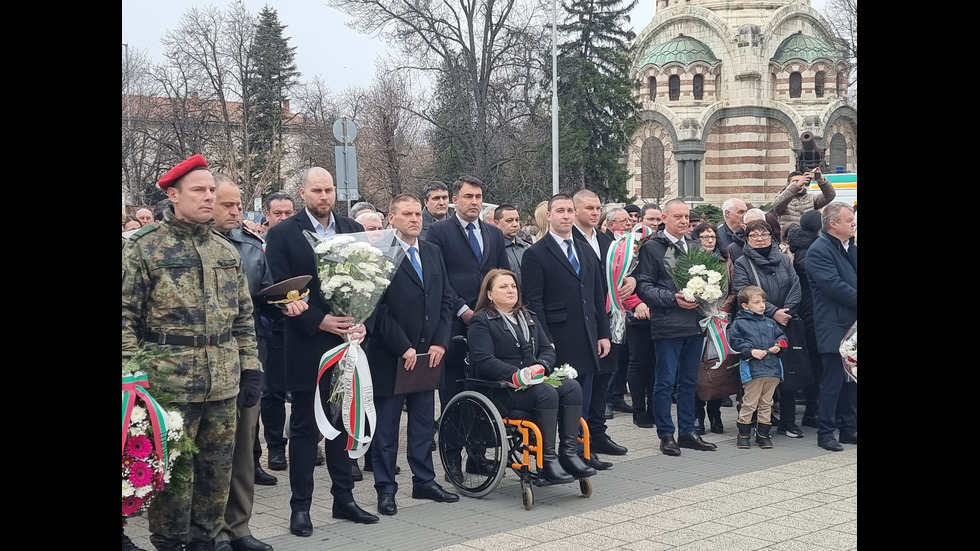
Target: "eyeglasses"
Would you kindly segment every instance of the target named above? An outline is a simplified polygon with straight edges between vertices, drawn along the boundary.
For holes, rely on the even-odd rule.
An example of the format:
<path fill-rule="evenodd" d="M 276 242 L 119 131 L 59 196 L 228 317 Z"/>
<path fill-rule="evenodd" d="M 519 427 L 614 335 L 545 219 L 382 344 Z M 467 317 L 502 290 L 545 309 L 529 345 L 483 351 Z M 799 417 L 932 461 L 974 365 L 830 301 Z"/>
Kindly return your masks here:
<path fill-rule="evenodd" d="M 748 237 L 749 239 L 758 240 L 762 240 L 771 237 L 771 233 L 757 233 L 753 234 L 749 234 Z"/>

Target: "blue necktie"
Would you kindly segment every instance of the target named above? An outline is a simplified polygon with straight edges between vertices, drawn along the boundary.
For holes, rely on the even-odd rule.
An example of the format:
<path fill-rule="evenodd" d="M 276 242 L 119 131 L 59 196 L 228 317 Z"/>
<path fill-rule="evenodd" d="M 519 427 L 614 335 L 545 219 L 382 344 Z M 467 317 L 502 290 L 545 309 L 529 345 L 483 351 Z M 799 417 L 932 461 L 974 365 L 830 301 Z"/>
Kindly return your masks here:
<path fill-rule="evenodd" d="M 422 271 L 422 268 L 416 257 L 415 248 L 414 246 L 409 248 L 409 254 L 411 263 L 418 275 L 420 280 L 424 282 Z"/>
<path fill-rule="evenodd" d="M 567 255 L 569 260 L 577 275 L 580 275 L 580 264 L 577 259 L 574 253 L 573 243 L 571 239 L 564 240 L 567 247 Z"/>
<path fill-rule="evenodd" d="M 479 263 L 482 264 L 483 260 L 483 255 L 481 250 L 480 245 L 475 235 L 474 230 L 474 225 L 472 222 L 467 224 L 466 228 L 468 233 L 468 237 L 470 245 L 474 252 Z"/>

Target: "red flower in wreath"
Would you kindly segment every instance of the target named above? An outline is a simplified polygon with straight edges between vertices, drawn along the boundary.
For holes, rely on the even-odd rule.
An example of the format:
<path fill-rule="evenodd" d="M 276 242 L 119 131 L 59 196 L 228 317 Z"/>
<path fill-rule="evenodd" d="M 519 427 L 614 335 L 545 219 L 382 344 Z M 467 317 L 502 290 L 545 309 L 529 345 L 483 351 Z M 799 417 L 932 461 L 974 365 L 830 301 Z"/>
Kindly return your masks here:
<path fill-rule="evenodd" d="M 127 439 L 126 446 L 126 452 L 135 458 L 142 459 L 149 457 L 153 450 L 151 440 L 145 435 L 137 435 L 131 436 Z"/>
<path fill-rule="evenodd" d="M 141 498 L 134 496 L 129 496 L 131 497 L 124 498 L 122 502 L 122 516 L 129 516 L 139 512 L 143 504 L 143 500 Z"/>
<path fill-rule="evenodd" d="M 141 461 L 136 461 L 130 468 L 130 480 L 133 485 L 137 487 L 141 487 L 150 484 L 152 481 L 153 472 L 148 463 Z"/>

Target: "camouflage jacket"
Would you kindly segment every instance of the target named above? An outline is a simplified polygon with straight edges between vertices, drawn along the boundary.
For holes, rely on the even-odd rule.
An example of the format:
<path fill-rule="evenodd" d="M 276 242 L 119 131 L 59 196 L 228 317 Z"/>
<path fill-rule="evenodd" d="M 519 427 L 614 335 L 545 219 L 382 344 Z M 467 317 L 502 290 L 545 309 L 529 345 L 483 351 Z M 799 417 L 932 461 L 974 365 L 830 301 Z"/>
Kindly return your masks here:
<path fill-rule="evenodd" d="M 140 347 L 151 347 L 154 352 L 164 353 L 165 357 L 154 359 L 148 375 L 153 386 L 173 395 L 177 401 L 196 402 L 224 400 L 238 395 L 241 370 L 260 369 L 253 319 L 253 307 L 241 259 L 233 245 L 212 231 L 211 224 L 195 224 L 174 218 L 171 209 L 163 221 L 148 225 L 137 232 L 122 252 L 122 364 Z M 194 347 L 142 342 L 145 331 L 183 336 L 216 336 L 230 331 L 233 338 L 220 344 Z"/>

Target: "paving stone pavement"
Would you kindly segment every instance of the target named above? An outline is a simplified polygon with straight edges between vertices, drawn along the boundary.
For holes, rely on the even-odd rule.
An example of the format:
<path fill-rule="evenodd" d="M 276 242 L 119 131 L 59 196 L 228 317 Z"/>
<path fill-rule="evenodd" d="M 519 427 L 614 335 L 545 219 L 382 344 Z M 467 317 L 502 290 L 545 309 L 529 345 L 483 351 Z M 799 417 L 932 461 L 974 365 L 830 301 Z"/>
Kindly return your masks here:
<path fill-rule="evenodd" d="M 327 468 L 317 466 L 312 538 L 301 538 L 289 534 L 289 492 L 287 471 L 273 472 L 279 479 L 277 486 L 257 486 L 251 527 L 254 536 L 281 551 L 309 551 L 326 549 L 416 551 L 507 551 L 532 548 L 536 551 L 590 551 L 613 550 L 644 551 L 756 550 L 789 551 L 853 550 L 857 548 L 857 445 L 844 445 L 844 452 L 830 452 L 816 446 L 815 429 L 805 427 L 806 438 L 793 439 L 773 434 L 773 449 L 738 450 L 735 446 L 735 408 L 722 408 L 725 434 L 708 434 L 703 438 L 718 445 L 718 451 L 706 452 L 684 449 L 680 458 L 661 455 L 655 429 L 636 428 L 630 415 L 617 412 L 608 422 L 608 434 L 618 443 L 629 448 L 627 456 L 601 456 L 615 465 L 592 478 L 593 492 L 590 498 L 582 497 L 578 484 L 534 488 L 534 506 L 525 511 L 517 475 L 509 471 L 495 491 L 481 499 L 463 497 L 454 505 L 411 499 L 411 475 L 404 453 L 405 419 L 403 415 L 397 514 L 368 526 L 332 519 Z M 371 472 L 364 472 L 365 478 L 355 486 L 355 501 L 371 513 L 377 510 Z M 131 519 L 126 531 L 136 544 L 150 551 L 145 517 Z M 442 470 L 437 451 L 434 455 L 438 482 L 451 491 L 451 486 L 441 481 Z"/>

